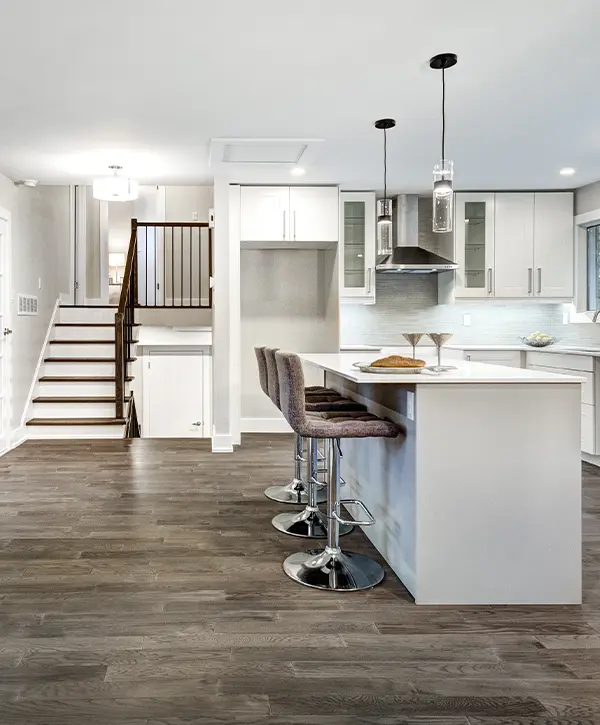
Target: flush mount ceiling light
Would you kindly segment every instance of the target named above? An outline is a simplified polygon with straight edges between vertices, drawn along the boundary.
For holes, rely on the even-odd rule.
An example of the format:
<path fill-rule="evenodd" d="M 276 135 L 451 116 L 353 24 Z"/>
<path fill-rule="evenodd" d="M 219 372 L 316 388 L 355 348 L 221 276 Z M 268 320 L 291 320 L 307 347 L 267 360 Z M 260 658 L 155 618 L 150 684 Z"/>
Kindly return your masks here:
<path fill-rule="evenodd" d="M 103 201 L 129 201 L 137 199 L 139 195 L 139 183 L 131 178 L 118 176 L 123 167 L 116 165 L 112 165 L 108 167 L 113 172 L 113 176 L 98 178 L 93 181 L 93 198 Z"/>
<path fill-rule="evenodd" d="M 575 174 L 576 170 L 572 167 L 565 167 L 561 168 L 559 173 L 564 176 L 571 176 Z"/>
<path fill-rule="evenodd" d="M 430 58 L 430 67 L 435 70 L 442 70 L 442 131 L 441 160 L 433 166 L 433 232 L 444 233 L 452 231 L 453 209 L 454 198 L 453 191 L 453 162 L 445 158 L 445 71 L 457 64 L 457 55 L 452 53 L 443 53 Z"/>
<path fill-rule="evenodd" d="M 301 167 L 293 167 L 290 172 L 291 174 L 296 176 L 300 176 L 305 174 L 305 169 Z"/>
<path fill-rule="evenodd" d="M 25 180 L 21 180 L 14 182 L 16 186 L 23 186 L 27 187 L 32 188 L 36 187 L 38 185 L 38 181 L 33 179 L 23 179 Z"/>

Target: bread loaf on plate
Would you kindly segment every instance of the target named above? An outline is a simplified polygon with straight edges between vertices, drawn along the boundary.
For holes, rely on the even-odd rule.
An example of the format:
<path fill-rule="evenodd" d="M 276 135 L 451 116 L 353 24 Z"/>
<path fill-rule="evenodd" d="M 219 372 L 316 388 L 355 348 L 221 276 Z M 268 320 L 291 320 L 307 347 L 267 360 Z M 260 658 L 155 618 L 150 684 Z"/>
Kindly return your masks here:
<path fill-rule="evenodd" d="M 391 355 L 377 360 L 371 363 L 371 367 L 392 368 L 422 368 L 426 365 L 425 361 L 396 355 Z"/>

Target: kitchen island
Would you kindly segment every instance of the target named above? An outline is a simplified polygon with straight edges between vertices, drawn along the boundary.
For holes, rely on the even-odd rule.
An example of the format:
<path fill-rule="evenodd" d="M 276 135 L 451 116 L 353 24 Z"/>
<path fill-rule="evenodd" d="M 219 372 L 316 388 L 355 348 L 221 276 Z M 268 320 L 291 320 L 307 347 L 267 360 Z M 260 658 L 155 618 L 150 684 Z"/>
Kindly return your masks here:
<path fill-rule="evenodd" d="M 344 440 L 341 473 L 347 483 L 342 497 L 362 499 L 376 518 L 376 524 L 363 530 L 419 604 L 576 604 L 581 602 L 581 532 L 580 377 L 452 360 L 456 371 L 400 375 L 364 373 L 351 365 L 356 361 L 371 362 L 374 354 L 353 352 L 344 354 L 301 354 L 305 368 L 318 367 L 323 373 L 324 384 L 366 405 L 371 412 L 402 423 L 407 435 L 392 439 Z"/>

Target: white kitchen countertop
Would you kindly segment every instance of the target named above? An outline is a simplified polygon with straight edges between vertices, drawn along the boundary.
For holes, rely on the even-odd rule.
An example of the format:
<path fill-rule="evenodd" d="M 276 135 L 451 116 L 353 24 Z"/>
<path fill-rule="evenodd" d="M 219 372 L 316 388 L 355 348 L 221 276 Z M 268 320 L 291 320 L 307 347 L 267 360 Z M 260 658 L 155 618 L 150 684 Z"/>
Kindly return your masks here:
<path fill-rule="evenodd" d="M 567 354 L 585 356 L 600 357 L 600 346 L 596 347 L 592 346 L 588 348 L 584 346 L 578 347 L 574 345 L 572 346 L 553 345 L 545 347 L 536 347 L 528 346 L 523 344 L 519 345 L 486 344 L 482 345 L 474 344 L 456 344 L 454 345 L 447 345 L 442 349 L 459 350 L 486 351 L 511 351 L 534 352 L 540 352 L 552 354 Z"/>
<path fill-rule="evenodd" d="M 438 374 L 428 371 L 416 374 L 391 374 L 363 373 L 357 368 L 353 367 L 354 362 L 371 362 L 374 355 L 357 352 L 343 353 L 299 354 L 302 361 L 357 383 L 382 384 L 432 384 L 507 383 L 523 383 L 527 384 L 548 383 L 582 383 L 585 379 L 572 375 L 565 375 L 536 370 L 506 367 L 480 363 L 453 360 L 448 363 L 456 366 L 456 370 Z M 428 365 L 436 364 L 436 355 L 427 350 L 428 355 L 421 355 Z M 460 349 L 475 349 L 469 347 Z"/>

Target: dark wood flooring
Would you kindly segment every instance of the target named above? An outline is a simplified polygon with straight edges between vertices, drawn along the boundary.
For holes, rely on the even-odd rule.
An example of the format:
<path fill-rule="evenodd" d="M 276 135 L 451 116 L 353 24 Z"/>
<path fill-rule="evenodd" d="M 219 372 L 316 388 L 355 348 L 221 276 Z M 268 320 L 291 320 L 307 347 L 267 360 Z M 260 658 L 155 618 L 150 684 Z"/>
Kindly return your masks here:
<path fill-rule="evenodd" d="M 270 525 L 271 516 L 286 508 L 264 498 L 262 489 L 291 475 L 289 436 L 245 436 L 243 448 L 232 455 L 211 455 L 207 441 L 161 441 L 29 442 L 0 460 L 0 724 L 5 725 L 168 725 L 267 722 L 272 725 L 439 724 L 464 725 L 599 725 L 600 719 L 600 470 L 585 467 L 584 532 L 585 604 L 581 607 L 417 607 L 394 575 L 373 591 L 339 595 L 302 588 L 284 576 L 280 565 L 286 554 L 306 547 L 306 542 L 279 534 Z M 374 553 L 359 531 L 344 539 L 346 547 Z"/>

